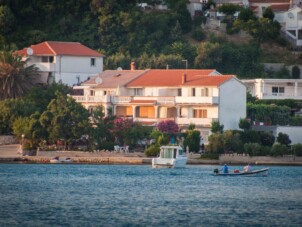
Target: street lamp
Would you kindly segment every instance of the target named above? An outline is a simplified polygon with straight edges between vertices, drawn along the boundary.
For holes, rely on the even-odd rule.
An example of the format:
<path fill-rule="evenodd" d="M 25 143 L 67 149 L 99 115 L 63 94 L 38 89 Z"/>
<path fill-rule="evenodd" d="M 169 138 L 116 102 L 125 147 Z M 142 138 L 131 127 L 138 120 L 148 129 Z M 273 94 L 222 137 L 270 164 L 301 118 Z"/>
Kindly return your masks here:
<path fill-rule="evenodd" d="M 22 155 L 23 155 L 24 143 L 24 139 L 25 135 L 24 134 L 20 135 L 22 136 L 21 147 L 22 151 Z"/>

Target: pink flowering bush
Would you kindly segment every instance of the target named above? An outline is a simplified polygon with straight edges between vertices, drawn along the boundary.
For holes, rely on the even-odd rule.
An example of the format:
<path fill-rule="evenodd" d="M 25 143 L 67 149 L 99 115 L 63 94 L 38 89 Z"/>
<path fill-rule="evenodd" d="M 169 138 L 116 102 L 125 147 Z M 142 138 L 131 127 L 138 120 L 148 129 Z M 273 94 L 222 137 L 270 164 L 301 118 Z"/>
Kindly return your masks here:
<path fill-rule="evenodd" d="M 170 134 L 175 134 L 179 132 L 179 130 L 178 125 L 174 122 L 176 121 L 170 120 L 166 120 L 159 122 L 158 126 L 157 126 L 159 131 L 162 132 Z"/>

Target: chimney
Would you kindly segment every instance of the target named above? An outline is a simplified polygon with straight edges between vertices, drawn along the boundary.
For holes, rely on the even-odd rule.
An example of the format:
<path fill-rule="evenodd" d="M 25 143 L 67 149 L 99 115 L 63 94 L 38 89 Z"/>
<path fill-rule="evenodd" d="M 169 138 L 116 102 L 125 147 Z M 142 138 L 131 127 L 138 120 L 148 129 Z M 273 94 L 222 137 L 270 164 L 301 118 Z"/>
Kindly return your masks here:
<path fill-rule="evenodd" d="M 187 77 L 186 73 L 185 72 L 182 76 L 182 84 L 184 84 L 187 80 L 186 76 Z"/>
<path fill-rule="evenodd" d="M 131 62 L 131 65 L 130 66 L 132 71 L 136 69 L 135 64 L 135 62 Z"/>

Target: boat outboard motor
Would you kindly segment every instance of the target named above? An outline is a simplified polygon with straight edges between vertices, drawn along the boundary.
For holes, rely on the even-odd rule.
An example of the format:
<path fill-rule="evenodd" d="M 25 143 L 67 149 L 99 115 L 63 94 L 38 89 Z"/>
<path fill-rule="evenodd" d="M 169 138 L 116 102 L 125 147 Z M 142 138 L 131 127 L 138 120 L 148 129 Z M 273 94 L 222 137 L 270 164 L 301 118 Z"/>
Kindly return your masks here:
<path fill-rule="evenodd" d="M 214 174 L 216 174 L 216 176 L 219 172 L 220 171 L 216 168 L 215 170 L 214 168 Z"/>

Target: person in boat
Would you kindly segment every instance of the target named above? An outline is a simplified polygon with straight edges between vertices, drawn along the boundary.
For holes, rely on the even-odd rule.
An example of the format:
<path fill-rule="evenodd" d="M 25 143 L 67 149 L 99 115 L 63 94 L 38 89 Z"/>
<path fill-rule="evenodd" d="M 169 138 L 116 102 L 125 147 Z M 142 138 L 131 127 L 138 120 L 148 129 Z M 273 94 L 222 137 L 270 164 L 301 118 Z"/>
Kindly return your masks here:
<path fill-rule="evenodd" d="M 243 170 L 245 172 L 250 172 L 251 171 L 251 167 L 249 163 L 248 165 L 245 166 Z"/>
<path fill-rule="evenodd" d="M 224 164 L 224 165 L 221 169 L 222 172 L 224 173 L 228 173 L 228 168 L 227 164 Z"/>

